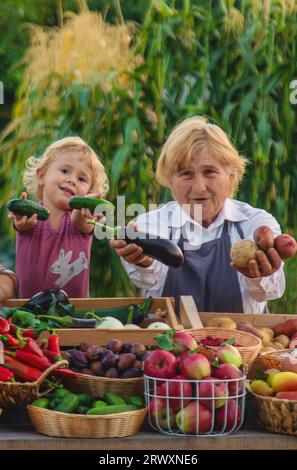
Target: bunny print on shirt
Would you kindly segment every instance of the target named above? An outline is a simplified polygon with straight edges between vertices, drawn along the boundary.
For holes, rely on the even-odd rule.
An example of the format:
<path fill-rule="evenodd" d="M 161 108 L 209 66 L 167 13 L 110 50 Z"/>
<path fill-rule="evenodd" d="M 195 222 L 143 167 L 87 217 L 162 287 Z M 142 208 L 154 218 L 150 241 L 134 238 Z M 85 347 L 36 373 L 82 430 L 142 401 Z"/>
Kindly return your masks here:
<path fill-rule="evenodd" d="M 84 252 L 79 252 L 79 257 L 74 262 L 70 263 L 71 258 L 73 253 L 72 250 L 68 251 L 65 255 L 64 249 L 61 249 L 59 253 L 59 258 L 51 265 L 50 269 L 51 273 L 58 274 L 61 276 L 54 282 L 59 288 L 63 288 L 72 278 L 79 274 L 84 270 L 88 268 L 88 261 L 86 256 Z"/>

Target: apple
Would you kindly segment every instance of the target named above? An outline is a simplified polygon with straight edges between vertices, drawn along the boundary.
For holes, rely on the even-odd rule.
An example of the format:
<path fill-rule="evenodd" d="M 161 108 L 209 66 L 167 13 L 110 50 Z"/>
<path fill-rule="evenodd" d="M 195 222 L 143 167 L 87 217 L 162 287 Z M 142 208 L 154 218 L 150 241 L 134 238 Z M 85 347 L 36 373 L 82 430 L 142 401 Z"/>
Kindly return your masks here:
<path fill-rule="evenodd" d="M 175 414 L 173 410 L 169 405 L 165 399 L 159 398 L 151 398 L 150 402 L 149 411 L 149 417 L 152 424 L 154 426 L 157 428 L 160 428 L 164 430 L 173 428 L 175 421 Z"/>
<path fill-rule="evenodd" d="M 242 364 L 242 358 L 240 353 L 237 348 L 229 344 L 225 344 L 227 345 L 220 346 L 217 350 L 217 356 L 219 360 L 220 363 L 226 363 L 233 364 L 239 368 Z"/>
<path fill-rule="evenodd" d="M 192 387 L 191 383 L 187 379 L 187 378 L 181 375 L 178 375 L 170 379 L 174 381 L 163 382 L 157 389 L 157 394 L 164 397 L 169 397 L 169 405 L 173 410 L 177 410 L 188 405 L 190 400 L 185 397 L 192 397 Z M 173 398 L 171 397 L 177 397 L 181 399 Z"/>
<path fill-rule="evenodd" d="M 207 377 L 211 375 L 211 369 L 210 364 L 207 358 L 203 354 L 199 353 L 197 353 L 190 355 L 184 355 L 180 362 L 180 371 L 186 378 L 191 379 L 201 379 Z"/>
<path fill-rule="evenodd" d="M 225 432 L 226 431 L 235 430 L 239 426 L 241 419 L 241 407 L 237 404 L 236 400 L 229 398 L 224 406 L 218 409 L 216 413 L 216 421 L 221 431 Z"/>
<path fill-rule="evenodd" d="M 198 400 L 192 402 L 184 408 L 179 411 L 176 416 L 176 422 L 178 429 L 184 433 L 195 434 L 205 433 L 211 431 L 212 427 L 212 412 L 207 408 L 198 403 Z"/>
<path fill-rule="evenodd" d="M 224 405 L 228 396 L 228 388 L 225 382 L 216 381 L 215 377 L 208 377 L 203 379 L 203 382 L 200 382 L 198 386 L 199 396 L 199 403 L 203 406 L 210 409 L 217 409 Z M 204 400 L 202 398 L 208 398 Z"/>
<path fill-rule="evenodd" d="M 237 367 L 233 364 L 229 364 L 225 363 L 227 364 L 222 364 L 214 368 L 213 372 L 213 376 L 221 380 L 238 379 L 242 378 L 244 375 L 242 371 Z M 242 393 L 243 391 L 244 379 L 240 380 L 236 380 L 226 383 L 228 384 L 229 396 L 236 396 Z"/>
<path fill-rule="evenodd" d="M 163 350 L 158 349 L 151 352 L 149 356 L 144 362 L 144 374 L 151 377 L 162 378 L 171 378 L 175 376 L 177 372 L 177 361 L 175 356 L 171 352 Z"/>
<path fill-rule="evenodd" d="M 188 351 L 186 350 L 192 351 L 196 350 L 198 347 L 198 345 L 194 337 L 188 333 L 184 332 L 180 331 L 182 332 L 176 332 L 173 336 L 173 343 L 177 352 Z"/>

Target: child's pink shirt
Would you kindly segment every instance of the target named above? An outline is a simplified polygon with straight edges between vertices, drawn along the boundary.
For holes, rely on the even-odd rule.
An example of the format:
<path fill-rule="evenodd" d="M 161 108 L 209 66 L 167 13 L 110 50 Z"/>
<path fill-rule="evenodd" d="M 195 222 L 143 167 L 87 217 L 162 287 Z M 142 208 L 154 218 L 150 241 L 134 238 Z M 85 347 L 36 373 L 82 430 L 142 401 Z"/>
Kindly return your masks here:
<path fill-rule="evenodd" d="M 89 297 L 89 270 L 90 254 L 93 232 L 90 234 L 81 233 L 71 222 L 71 211 L 67 211 L 61 220 L 57 231 L 51 228 L 48 221 L 39 221 L 31 231 L 25 232 L 17 231 L 16 236 L 16 271 L 19 277 L 20 285 L 20 294 L 22 298 L 29 298 L 40 291 L 51 288 L 61 288 L 67 293 L 69 297 Z"/>

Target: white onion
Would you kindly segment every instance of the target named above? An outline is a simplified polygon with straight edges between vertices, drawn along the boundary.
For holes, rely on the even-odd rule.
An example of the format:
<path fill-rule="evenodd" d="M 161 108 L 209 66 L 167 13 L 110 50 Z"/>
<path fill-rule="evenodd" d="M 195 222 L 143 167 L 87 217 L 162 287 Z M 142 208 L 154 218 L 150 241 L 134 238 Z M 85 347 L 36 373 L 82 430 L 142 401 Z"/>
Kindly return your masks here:
<path fill-rule="evenodd" d="M 170 329 L 169 325 L 165 323 L 161 322 L 153 322 L 155 323 L 151 323 L 147 328 L 148 329 Z"/>
<path fill-rule="evenodd" d="M 124 327 L 122 328 L 127 329 L 140 329 L 142 328 L 137 325 L 130 323 L 132 324 L 128 324 L 124 325 Z"/>
<path fill-rule="evenodd" d="M 121 329 L 124 327 L 122 322 L 119 320 L 113 317 L 105 317 L 102 322 L 95 328 L 100 329 Z"/>

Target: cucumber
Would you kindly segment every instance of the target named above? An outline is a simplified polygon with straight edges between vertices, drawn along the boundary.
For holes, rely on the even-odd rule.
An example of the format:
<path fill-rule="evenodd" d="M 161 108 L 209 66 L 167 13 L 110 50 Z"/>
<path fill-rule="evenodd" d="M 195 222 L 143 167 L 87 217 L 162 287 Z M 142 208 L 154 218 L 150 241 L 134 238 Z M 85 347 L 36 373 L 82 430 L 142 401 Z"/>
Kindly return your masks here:
<path fill-rule="evenodd" d="M 126 403 L 124 399 L 118 395 L 112 392 L 107 392 L 103 397 L 103 401 L 107 403 L 109 405 L 126 405 Z"/>
<path fill-rule="evenodd" d="M 30 404 L 37 407 L 46 409 L 48 408 L 50 403 L 49 399 L 44 398 L 40 398 L 35 400 Z"/>
<path fill-rule="evenodd" d="M 48 220 L 50 213 L 48 209 L 40 204 L 34 201 L 26 199 L 14 199 L 9 201 L 7 205 L 8 210 L 16 214 L 23 216 L 31 217 L 35 212 L 37 215 L 37 220 Z"/>
<path fill-rule="evenodd" d="M 124 405 L 112 405 L 103 407 L 95 408 L 90 409 L 87 413 L 87 415 L 102 415 L 119 413 L 138 410 L 138 409 L 140 409 L 132 405 L 128 405 L 126 404 Z"/>
<path fill-rule="evenodd" d="M 69 200 L 69 205 L 71 209 L 77 209 L 79 210 L 84 208 L 88 209 L 92 212 L 94 212 L 97 206 L 101 204 L 106 204 L 110 206 L 114 209 L 114 207 L 112 203 L 104 199 L 87 197 L 74 197 Z"/>
<path fill-rule="evenodd" d="M 138 396 L 131 396 L 126 399 L 127 404 L 135 406 L 139 408 L 142 408 L 144 406 L 142 398 Z"/>

